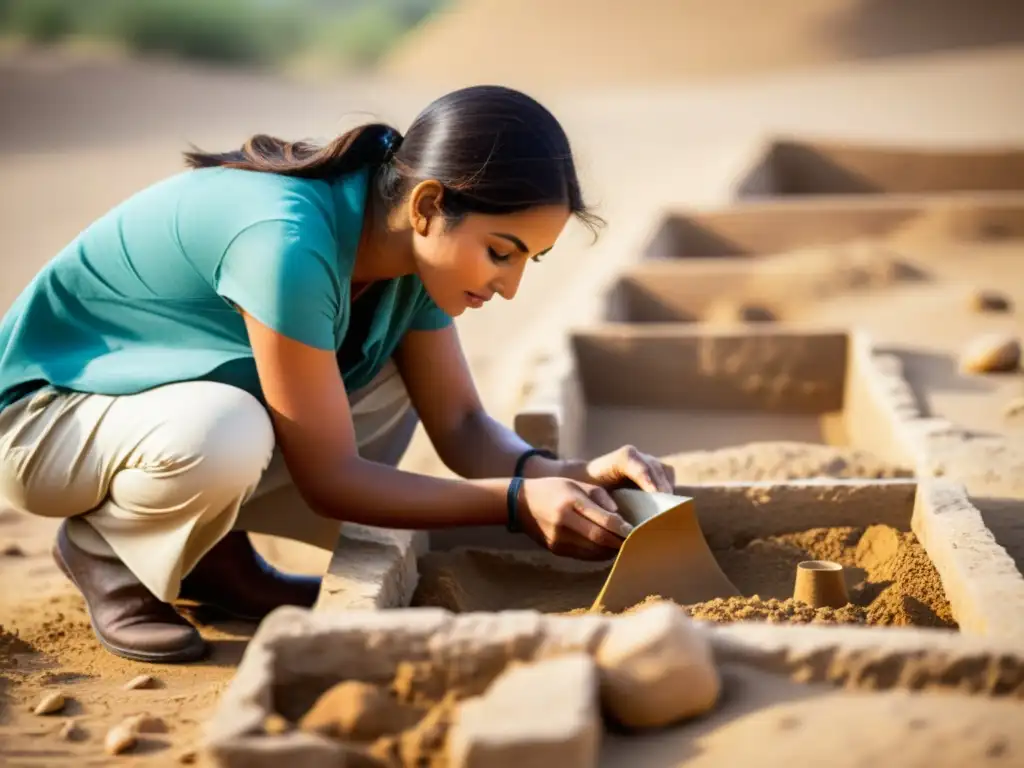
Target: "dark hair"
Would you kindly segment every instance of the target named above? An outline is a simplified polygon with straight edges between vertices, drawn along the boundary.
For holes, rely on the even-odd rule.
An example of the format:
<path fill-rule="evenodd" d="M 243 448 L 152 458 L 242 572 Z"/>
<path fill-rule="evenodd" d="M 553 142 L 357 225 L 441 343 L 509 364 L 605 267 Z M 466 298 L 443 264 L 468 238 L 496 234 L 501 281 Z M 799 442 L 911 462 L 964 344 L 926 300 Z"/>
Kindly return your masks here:
<path fill-rule="evenodd" d="M 377 190 L 388 205 L 398 204 L 418 182 L 432 178 L 443 184 L 442 213 L 451 224 L 470 213 L 501 214 L 516 212 L 540 205 L 563 205 L 595 233 L 603 221 L 589 210 L 583 200 L 568 138 L 554 116 L 537 101 L 518 91 L 498 86 L 475 86 L 450 92 L 431 103 L 412 123 L 405 137 L 389 125 L 375 122 L 358 127 L 321 146 L 306 142 L 288 142 L 262 134 L 251 137 L 239 151 L 216 154 L 195 151 L 186 153 L 187 164 L 193 168 L 221 166 L 314 179 L 331 179 L 367 167 L 374 167 Z"/>

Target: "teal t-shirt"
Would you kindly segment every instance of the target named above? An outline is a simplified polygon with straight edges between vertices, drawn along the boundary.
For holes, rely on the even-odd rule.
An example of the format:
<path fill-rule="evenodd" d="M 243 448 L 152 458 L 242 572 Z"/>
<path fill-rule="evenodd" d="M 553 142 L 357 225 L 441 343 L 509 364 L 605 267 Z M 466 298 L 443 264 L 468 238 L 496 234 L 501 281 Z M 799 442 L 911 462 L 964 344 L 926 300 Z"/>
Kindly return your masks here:
<path fill-rule="evenodd" d="M 74 391 L 115 395 L 130 394 L 173 382 L 208 379 L 237 386 L 263 399 L 240 306 L 273 330 L 313 347 L 335 351 L 349 392 L 366 385 L 386 362 L 407 330 L 434 330 L 452 322 L 430 299 L 417 275 L 410 275 L 376 284 L 352 304 L 350 288 L 369 180 L 367 169 L 328 183 L 233 169 L 215 168 L 182 172 L 133 195 L 83 231 L 35 276 L 0 322 L 0 409 L 46 384 Z"/>

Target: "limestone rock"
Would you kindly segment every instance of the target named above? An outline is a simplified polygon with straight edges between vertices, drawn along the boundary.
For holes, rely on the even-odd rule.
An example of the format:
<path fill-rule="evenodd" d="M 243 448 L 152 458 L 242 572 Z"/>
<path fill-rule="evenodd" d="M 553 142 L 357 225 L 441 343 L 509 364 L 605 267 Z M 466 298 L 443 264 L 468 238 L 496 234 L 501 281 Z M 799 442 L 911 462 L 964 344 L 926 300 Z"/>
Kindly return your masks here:
<path fill-rule="evenodd" d="M 1021 344 L 1018 338 L 1009 334 L 993 333 L 979 336 L 966 347 L 961 357 L 960 368 L 962 372 L 973 373 L 1007 372 L 1016 370 L 1020 366 L 1021 352 Z"/>
<path fill-rule="evenodd" d="M 721 690 L 721 681 L 713 659 L 710 643 L 678 606 L 665 603 L 654 603 L 649 607 L 614 620 L 596 654 L 600 678 L 601 699 L 605 710 L 624 727 L 637 729 L 662 727 L 706 712 L 716 704 Z"/>
<path fill-rule="evenodd" d="M 570 653 L 532 663 L 511 665 L 482 696 L 465 701 L 460 708 L 449 736 L 448 750 L 453 768 L 526 768 L 554 766 L 558 768 L 583 768 L 597 765 L 602 725 L 598 703 L 598 678 L 592 657 L 584 653 Z"/>

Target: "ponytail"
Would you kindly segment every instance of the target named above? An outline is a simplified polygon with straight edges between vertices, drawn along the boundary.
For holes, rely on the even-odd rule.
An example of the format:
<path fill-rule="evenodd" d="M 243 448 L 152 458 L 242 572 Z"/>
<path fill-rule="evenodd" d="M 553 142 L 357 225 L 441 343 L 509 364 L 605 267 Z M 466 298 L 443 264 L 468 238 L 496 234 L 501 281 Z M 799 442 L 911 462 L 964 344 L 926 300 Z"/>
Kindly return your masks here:
<path fill-rule="evenodd" d="M 440 210 L 453 225 L 468 213 L 505 214 L 543 205 L 563 205 L 594 233 L 603 221 L 589 210 L 583 199 L 568 139 L 555 117 L 544 106 L 525 94 L 502 86 L 473 86 L 441 96 L 416 117 L 404 136 L 387 124 L 371 123 L 355 128 L 321 147 L 307 142 L 288 142 L 265 135 L 252 136 L 240 150 L 219 154 L 194 151 L 184 154 L 189 168 L 225 167 L 327 181 L 367 168 L 372 169 L 373 183 L 382 202 L 393 207 L 423 180 L 437 180 L 445 188 Z"/>
<path fill-rule="evenodd" d="M 186 165 L 192 169 L 223 167 L 312 179 L 333 179 L 366 167 L 382 165 L 402 142 L 401 134 L 391 126 L 381 123 L 371 123 L 352 129 L 321 147 L 305 141 L 289 142 L 263 134 L 252 136 L 239 150 L 222 153 L 208 153 L 197 150 L 185 153 Z"/>

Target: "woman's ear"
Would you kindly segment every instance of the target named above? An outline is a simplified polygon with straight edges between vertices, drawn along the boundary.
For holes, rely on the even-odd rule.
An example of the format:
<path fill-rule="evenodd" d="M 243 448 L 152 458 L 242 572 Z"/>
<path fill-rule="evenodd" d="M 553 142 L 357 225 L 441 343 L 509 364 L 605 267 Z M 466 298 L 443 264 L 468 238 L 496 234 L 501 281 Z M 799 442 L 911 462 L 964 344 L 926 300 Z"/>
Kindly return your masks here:
<path fill-rule="evenodd" d="M 442 184 L 436 180 L 425 180 L 416 185 L 411 192 L 408 199 L 408 214 L 413 229 L 418 235 L 425 236 L 429 234 L 431 225 L 435 219 L 441 215 L 441 206 L 444 188 Z"/>

